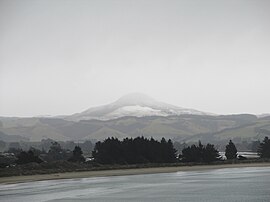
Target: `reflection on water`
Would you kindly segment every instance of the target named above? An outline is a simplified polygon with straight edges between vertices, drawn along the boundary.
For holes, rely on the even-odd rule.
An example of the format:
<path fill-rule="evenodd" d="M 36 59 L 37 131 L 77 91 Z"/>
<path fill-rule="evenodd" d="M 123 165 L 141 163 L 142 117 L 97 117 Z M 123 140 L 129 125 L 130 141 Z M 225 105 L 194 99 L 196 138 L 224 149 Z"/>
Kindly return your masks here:
<path fill-rule="evenodd" d="M 248 201 L 253 202 L 270 201 L 270 195 L 269 191 L 270 183 L 270 167 L 262 168 L 233 168 L 202 171 L 196 171 L 158 174 L 138 175 L 128 176 L 106 177 L 60 180 L 56 180 L 4 185 L 0 185 L 0 201 L 7 202 L 19 202 L 40 201 L 45 202 L 82 201 L 110 201 L 114 202 L 119 201 L 153 201 L 157 202 L 162 201 L 185 201 L 189 202 L 194 201 L 222 201 L 226 202 L 237 201 Z"/>

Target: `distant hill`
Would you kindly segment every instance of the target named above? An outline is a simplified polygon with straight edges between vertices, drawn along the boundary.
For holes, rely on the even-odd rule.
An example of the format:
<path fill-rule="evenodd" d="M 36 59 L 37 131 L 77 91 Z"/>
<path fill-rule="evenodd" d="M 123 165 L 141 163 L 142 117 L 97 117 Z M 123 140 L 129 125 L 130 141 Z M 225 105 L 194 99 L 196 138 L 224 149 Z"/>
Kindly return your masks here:
<path fill-rule="evenodd" d="M 98 120 L 84 120 L 77 122 L 53 118 L 32 118 L 0 119 L 2 123 L 0 130 L 6 134 L 11 135 L 16 135 L 27 138 L 31 141 L 37 141 L 48 138 L 59 140 L 77 140 L 96 139 L 101 140 L 111 136 L 120 138 L 142 136 L 160 138 L 162 137 L 171 138 L 179 141 L 188 140 L 192 141 L 192 137 L 198 134 L 215 134 L 221 131 L 232 128 L 243 127 L 249 124 L 253 124 L 258 120 L 256 116 L 252 115 L 241 115 L 219 116 L 193 115 L 182 115 L 178 116 L 167 116 L 127 117 L 104 121 Z M 243 136 L 239 132 L 237 136 Z"/>
<path fill-rule="evenodd" d="M 255 121 L 235 127 L 225 129 L 217 132 L 209 133 L 204 133 L 195 135 L 191 137 L 186 138 L 185 141 L 190 142 L 195 142 L 199 140 L 201 140 L 205 142 L 219 142 L 226 141 L 230 139 L 234 140 L 234 142 L 248 141 L 261 140 L 266 136 L 270 136 L 270 117 L 263 117 L 265 118 L 260 118 Z"/>
<path fill-rule="evenodd" d="M 0 131 L 5 134 L 15 139 L 11 141 L 28 141 L 40 141 L 40 140 L 49 138 L 57 140 L 68 140 L 70 139 L 57 132 L 55 127 L 51 127 L 51 126 L 47 124 L 43 124 L 40 120 L 40 118 L 10 118 L 0 117 L 0 120 L 2 124 L 0 124 Z M 7 139 L 6 136 L 5 139 Z M 0 138 L 1 140 L 1 135 Z"/>
<path fill-rule="evenodd" d="M 18 135 L 8 135 L 4 133 L 1 131 L 0 132 L 0 140 L 4 141 L 5 142 L 15 142 L 24 141 L 28 141 L 30 140 L 26 138 Z"/>

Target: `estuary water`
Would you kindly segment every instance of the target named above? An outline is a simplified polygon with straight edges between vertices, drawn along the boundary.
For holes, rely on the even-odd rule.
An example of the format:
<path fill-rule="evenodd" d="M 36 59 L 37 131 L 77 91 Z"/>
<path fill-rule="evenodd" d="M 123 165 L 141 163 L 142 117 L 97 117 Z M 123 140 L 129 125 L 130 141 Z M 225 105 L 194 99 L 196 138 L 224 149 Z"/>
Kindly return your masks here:
<path fill-rule="evenodd" d="M 237 201 L 242 202 L 250 201 L 251 202 L 270 202 L 270 167 L 253 167 L 251 168 L 231 168 L 202 171 L 193 171 L 170 173 L 106 177 L 76 179 L 56 180 L 43 181 L 13 184 L 0 185 L 0 202 L 62 202 L 66 201 L 71 202 L 87 202 L 91 201 L 104 202 L 135 201 L 150 202 L 172 202 L 176 201 L 191 202 L 197 201 L 204 202 L 220 201 L 227 202 Z"/>

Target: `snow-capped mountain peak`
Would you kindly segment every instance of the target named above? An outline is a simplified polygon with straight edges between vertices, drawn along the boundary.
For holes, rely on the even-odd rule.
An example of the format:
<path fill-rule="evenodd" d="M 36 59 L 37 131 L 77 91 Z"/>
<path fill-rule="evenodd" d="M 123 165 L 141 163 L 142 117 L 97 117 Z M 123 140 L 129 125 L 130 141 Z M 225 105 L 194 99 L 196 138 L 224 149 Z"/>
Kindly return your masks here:
<path fill-rule="evenodd" d="M 183 108 L 161 102 L 157 101 L 154 99 L 144 94 L 140 93 L 133 93 L 131 94 L 125 95 L 120 98 L 114 102 L 110 104 L 92 108 L 89 109 L 80 113 L 69 116 L 67 119 L 78 121 L 81 120 L 88 120 L 92 119 L 103 120 L 107 120 L 119 118 L 127 116 L 143 117 L 144 116 L 167 116 L 174 115 L 189 114 L 204 115 L 208 114 L 197 110 Z"/>

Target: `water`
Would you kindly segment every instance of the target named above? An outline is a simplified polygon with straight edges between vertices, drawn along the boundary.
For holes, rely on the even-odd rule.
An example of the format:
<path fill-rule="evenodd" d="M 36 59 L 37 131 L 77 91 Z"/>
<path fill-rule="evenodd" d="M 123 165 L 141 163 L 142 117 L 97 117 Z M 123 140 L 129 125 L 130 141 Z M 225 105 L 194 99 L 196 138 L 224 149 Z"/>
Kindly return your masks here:
<path fill-rule="evenodd" d="M 95 201 L 99 202 L 138 201 L 148 202 L 153 201 L 157 202 L 174 201 L 192 202 L 196 201 L 207 202 L 218 201 L 229 202 L 236 201 L 242 202 L 246 201 L 255 202 L 266 202 L 270 201 L 270 167 L 260 167 L 256 168 L 233 168 L 202 171 L 196 171 L 169 173 L 126 176 L 104 177 L 76 179 L 43 181 L 5 185 L 0 185 L 0 201 L 7 202 L 61 202 L 65 201 L 72 202 L 84 202 Z"/>

